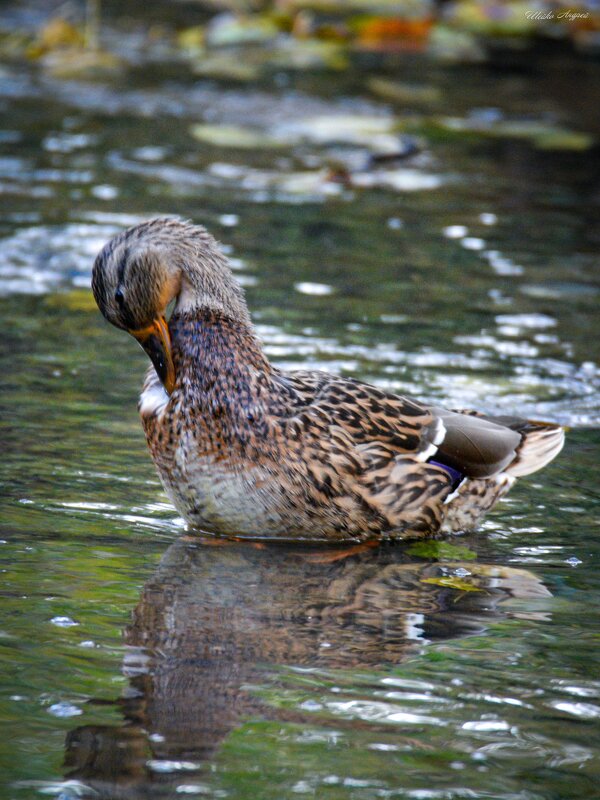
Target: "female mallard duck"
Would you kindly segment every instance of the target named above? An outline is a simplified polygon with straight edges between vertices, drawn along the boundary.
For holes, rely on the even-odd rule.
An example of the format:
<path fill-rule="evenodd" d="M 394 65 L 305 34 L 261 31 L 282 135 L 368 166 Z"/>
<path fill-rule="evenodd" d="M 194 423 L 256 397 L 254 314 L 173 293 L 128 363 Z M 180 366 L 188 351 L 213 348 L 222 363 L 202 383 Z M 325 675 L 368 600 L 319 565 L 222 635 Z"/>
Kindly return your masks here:
<path fill-rule="evenodd" d="M 94 263 L 92 287 L 96 301 L 106 320 L 134 335 L 155 365 L 147 373 L 139 408 L 150 450 L 169 498 L 190 524 L 210 532 L 255 538 L 348 540 L 420 537 L 473 528 L 518 477 L 540 469 L 555 457 L 563 446 L 563 430 L 558 426 L 508 417 L 489 417 L 470 411 L 451 411 L 419 403 L 354 380 L 314 371 L 284 372 L 269 364 L 254 331 L 243 295 L 218 244 L 204 228 L 171 218 L 158 218 L 126 230 L 107 243 Z M 164 313 L 172 300 L 176 302 L 168 324 Z"/>

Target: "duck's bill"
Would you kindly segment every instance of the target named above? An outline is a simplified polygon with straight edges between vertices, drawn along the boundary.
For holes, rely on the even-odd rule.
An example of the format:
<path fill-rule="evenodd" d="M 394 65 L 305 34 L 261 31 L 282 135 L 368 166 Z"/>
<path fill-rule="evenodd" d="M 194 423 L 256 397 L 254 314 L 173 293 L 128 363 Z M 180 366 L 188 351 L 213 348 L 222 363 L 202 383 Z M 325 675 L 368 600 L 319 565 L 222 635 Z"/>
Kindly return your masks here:
<path fill-rule="evenodd" d="M 164 317 L 159 317 L 149 326 L 140 330 L 130 330 L 129 333 L 136 338 L 150 358 L 160 379 L 168 393 L 171 394 L 175 385 L 175 370 L 172 358 L 170 335 L 167 323 Z"/>

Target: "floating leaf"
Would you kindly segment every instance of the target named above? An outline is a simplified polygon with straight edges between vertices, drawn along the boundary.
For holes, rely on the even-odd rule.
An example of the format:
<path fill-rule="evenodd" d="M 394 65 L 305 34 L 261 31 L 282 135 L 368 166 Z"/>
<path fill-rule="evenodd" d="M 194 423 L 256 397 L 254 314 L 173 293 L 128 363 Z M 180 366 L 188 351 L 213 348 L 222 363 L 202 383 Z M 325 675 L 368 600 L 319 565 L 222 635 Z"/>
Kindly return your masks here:
<path fill-rule="evenodd" d="M 348 67 L 348 59 L 345 48 L 336 41 L 323 41 L 315 39 L 296 39 L 292 37 L 283 37 L 279 43 L 278 47 L 272 51 L 269 62 L 272 66 L 282 69 L 301 70 L 320 69 L 343 70 Z"/>
<path fill-rule="evenodd" d="M 180 48 L 192 54 L 196 54 L 204 52 L 205 48 L 205 28 L 202 26 L 193 26 L 193 27 L 185 29 L 179 32 L 177 36 L 177 43 Z"/>
<path fill-rule="evenodd" d="M 378 96 L 388 100 L 404 104 L 432 105 L 441 99 L 441 92 L 437 87 L 417 84 L 412 84 L 390 80 L 383 78 L 372 78 L 366 82 L 369 90 Z"/>
<path fill-rule="evenodd" d="M 285 193 L 289 195 L 312 196 L 336 196 L 340 194 L 344 187 L 343 182 L 341 182 L 332 174 L 330 170 L 324 169 L 322 170 L 291 173 L 281 176 L 276 185 L 277 190 Z"/>
<path fill-rule="evenodd" d="M 480 592 L 484 590 L 458 577 L 450 576 L 441 576 L 439 577 L 422 579 L 420 583 L 428 583 L 461 591 L 470 592 Z"/>
<path fill-rule="evenodd" d="M 251 149 L 273 148 L 281 146 L 281 142 L 270 137 L 262 130 L 232 125 L 214 125 L 196 124 L 189 129 L 192 136 L 198 140 L 216 146 L 226 148 Z"/>
<path fill-rule="evenodd" d="M 28 57 L 33 58 L 38 58 L 45 54 L 59 49 L 72 48 L 83 48 L 85 41 L 83 32 L 67 21 L 61 18 L 53 18 L 42 28 L 35 43 L 31 45 L 27 52 Z"/>
<path fill-rule="evenodd" d="M 534 140 L 534 144 L 538 149 L 551 150 L 584 151 L 590 149 L 594 144 L 594 139 L 590 134 L 561 129 L 557 129 L 539 135 Z"/>
<path fill-rule="evenodd" d="M 434 59 L 447 63 L 480 63 L 486 60 L 486 53 L 473 34 L 466 31 L 461 31 L 442 25 L 436 25 L 432 30 L 429 40 L 427 53 Z"/>
<path fill-rule="evenodd" d="M 359 46 L 366 49 L 375 49 L 380 50 L 404 42 L 410 42 L 414 50 L 423 47 L 431 29 L 433 19 L 427 16 L 401 18 L 397 17 L 376 17 L 362 18 L 356 21 L 353 26 L 357 34 Z"/>
<path fill-rule="evenodd" d="M 291 10 L 299 10 L 308 9 L 318 12 L 324 12 L 328 14 L 340 13 L 345 14 L 349 12 L 358 13 L 372 13 L 375 5 L 379 14 L 390 13 L 397 14 L 401 10 L 407 13 L 412 9 L 418 9 L 422 14 L 423 3 L 419 0 L 372 0 L 286 0 L 285 7 Z"/>
<path fill-rule="evenodd" d="M 117 56 L 104 50 L 71 48 L 48 53 L 43 57 L 42 62 L 45 69 L 56 77 L 63 78 L 78 77 L 117 72 L 122 68 L 123 64 Z"/>
<path fill-rule="evenodd" d="M 253 44 L 269 42 L 279 34 L 279 30 L 272 20 L 266 17 L 256 16 L 238 15 L 230 13 L 222 13 L 213 18 L 207 27 L 205 35 L 207 44 L 213 46 L 227 46 L 243 44 Z"/>
<path fill-rule="evenodd" d="M 122 63 L 116 56 L 95 46 L 97 39 L 97 21 L 94 17 L 87 22 L 86 33 L 62 18 L 51 19 L 42 29 L 36 41 L 27 48 L 26 54 L 29 58 L 42 60 L 43 67 L 57 77 L 75 77 L 102 72 L 113 72 L 121 68 Z"/>
<path fill-rule="evenodd" d="M 537 24 L 531 13 L 532 7 L 530 2 L 520 2 L 516 0 L 509 2 L 502 2 L 498 0 L 463 0 L 449 7 L 447 19 L 452 23 L 465 30 L 489 36 L 522 36 L 532 33 Z"/>
<path fill-rule="evenodd" d="M 452 544 L 441 541 L 430 540 L 424 541 L 416 542 L 407 548 L 407 553 L 423 558 L 434 559 L 448 561 L 458 561 L 473 560 L 477 558 L 476 553 L 465 546 Z"/>
<path fill-rule="evenodd" d="M 541 149 L 573 150 L 580 151 L 588 149 L 594 144 L 594 139 L 591 135 L 555 126 L 542 120 L 536 120 L 504 119 L 501 114 L 494 109 L 485 109 L 473 113 L 465 118 L 455 117 L 441 117 L 436 119 L 435 123 L 446 130 L 457 133 L 476 134 L 502 138 L 510 138 L 530 140 L 537 147 Z"/>
<path fill-rule="evenodd" d="M 193 63 L 193 70 L 195 74 L 211 78 L 224 80 L 246 82 L 255 80 L 259 77 L 261 70 L 261 66 L 250 62 L 249 58 L 239 59 L 232 59 L 230 52 L 219 52 L 201 57 Z"/>
<path fill-rule="evenodd" d="M 273 128 L 273 134 L 279 138 L 286 139 L 291 142 L 310 141 L 319 144 L 328 144 L 339 143 L 361 145 L 370 148 L 377 148 L 384 149 L 388 146 L 397 149 L 399 145 L 398 138 L 395 133 L 396 122 L 394 118 L 383 116 L 353 115 L 349 114 L 340 115 L 333 114 L 315 116 L 294 121 L 281 123 Z"/>

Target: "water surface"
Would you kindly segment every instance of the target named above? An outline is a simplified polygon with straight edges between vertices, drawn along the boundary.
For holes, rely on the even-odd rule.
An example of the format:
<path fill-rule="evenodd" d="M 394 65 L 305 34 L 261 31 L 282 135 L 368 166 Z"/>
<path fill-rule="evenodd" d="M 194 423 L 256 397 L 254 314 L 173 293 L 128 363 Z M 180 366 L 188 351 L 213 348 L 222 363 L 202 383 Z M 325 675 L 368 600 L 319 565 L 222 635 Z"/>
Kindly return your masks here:
<path fill-rule="evenodd" d="M 56 797 L 399 798 L 515 798 L 522 800 L 592 797 L 597 790 L 600 699 L 598 672 L 598 418 L 598 173 L 590 153 L 539 149 L 532 140 L 443 133 L 425 117 L 418 122 L 419 153 L 395 164 L 374 167 L 369 143 L 320 140 L 307 120 L 335 115 L 381 121 L 407 110 L 385 104 L 366 90 L 364 64 L 337 76 L 296 75 L 244 88 L 200 80 L 183 67 L 152 62 L 102 80 L 58 79 L 38 68 L 5 64 L 2 83 L 0 264 L 2 497 L 2 713 L 9 731 L 1 746 L 3 797 Z M 103 323 L 88 292 L 92 260 L 107 237 L 155 213 L 175 213 L 207 225 L 229 250 L 269 356 L 279 365 L 329 369 L 452 406 L 520 412 L 570 425 L 566 450 L 550 468 L 519 485 L 477 533 L 448 542 L 346 552 L 218 543 L 189 536 L 163 494 L 145 449 L 135 407 L 146 358 L 133 341 Z M 441 90 L 435 115 L 472 119 L 493 101 L 507 117 L 553 113 L 563 124 L 598 133 L 565 82 L 548 81 L 565 62 L 523 74 L 461 68 L 451 72 L 407 62 L 406 74 Z M 273 136 L 285 121 L 289 140 L 272 150 L 220 147 L 192 137 L 193 124 L 252 125 Z M 594 66 L 566 63 L 588 93 Z M 344 164 L 354 178 L 341 182 L 328 174 L 332 162 Z M 383 59 L 381 75 L 397 74 Z"/>

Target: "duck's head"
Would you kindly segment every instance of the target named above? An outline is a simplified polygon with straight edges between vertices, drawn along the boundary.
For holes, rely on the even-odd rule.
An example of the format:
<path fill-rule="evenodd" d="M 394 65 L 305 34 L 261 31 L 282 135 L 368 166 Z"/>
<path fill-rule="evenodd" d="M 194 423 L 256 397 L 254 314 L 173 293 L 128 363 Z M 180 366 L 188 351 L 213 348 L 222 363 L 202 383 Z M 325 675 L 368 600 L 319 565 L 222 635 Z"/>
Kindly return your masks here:
<path fill-rule="evenodd" d="M 148 354 L 167 391 L 171 393 L 175 384 L 175 370 L 171 353 L 171 341 L 166 317 L 167 307 L 175 299 L 174 313 L 193 312 L 202 309 L 217 311 L 230 317 L 240 324 L 251 325 L 242 290 L 234 279 L 226 259 L 215 240 L 204 228 L 174 218 L 157 218 L 131 228 L 117 235 L 107 243 L 96 258 L 92 275 L 92 290 L 101 312 L 109 322 L 133 335 Z"/>

